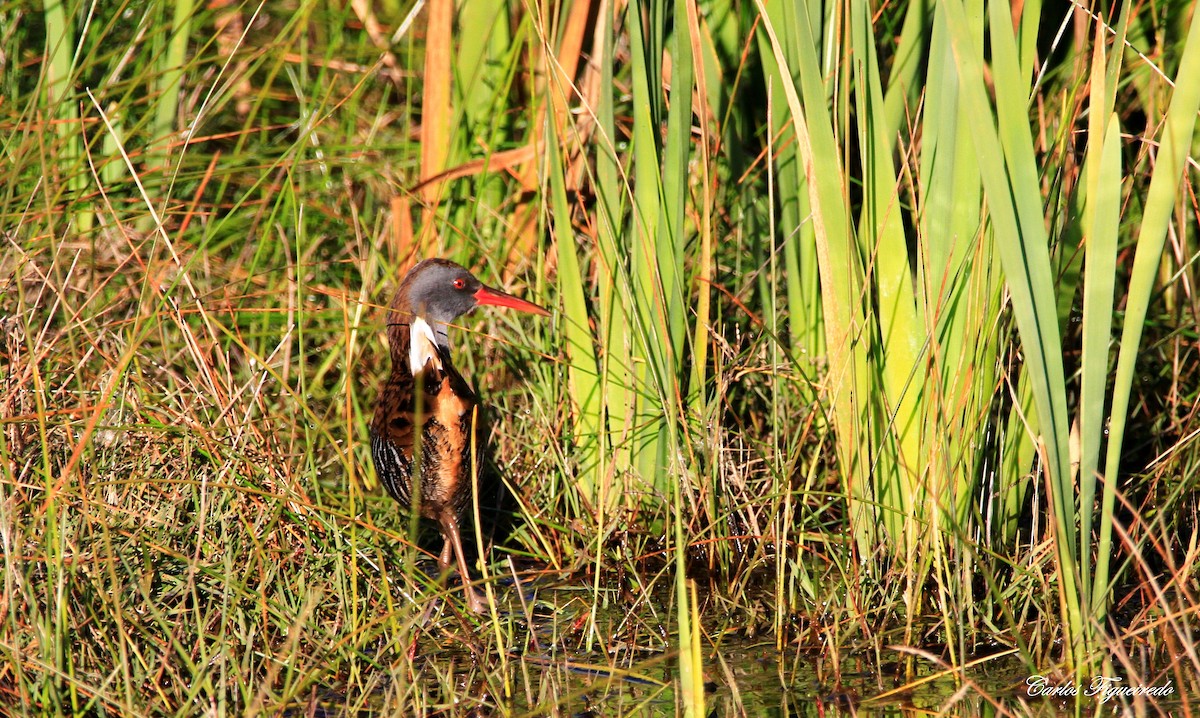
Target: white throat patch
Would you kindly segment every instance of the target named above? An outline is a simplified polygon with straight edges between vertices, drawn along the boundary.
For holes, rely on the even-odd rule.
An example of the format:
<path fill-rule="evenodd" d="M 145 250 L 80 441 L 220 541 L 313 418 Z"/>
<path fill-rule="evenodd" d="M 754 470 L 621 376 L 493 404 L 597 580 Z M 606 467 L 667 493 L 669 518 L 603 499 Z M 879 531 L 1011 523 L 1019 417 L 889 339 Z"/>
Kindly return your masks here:
<path fill-rule="evenodd" d="M 415 376 L 424 370 L 427 364 L 432 361 L 434 367 L 439 370 L 443 369 L 437 350 L 437 339 L 433 329 L 422 317 L 415 317 L 410 326 L 410 348 L 409 357 L 411 373 Z"/>

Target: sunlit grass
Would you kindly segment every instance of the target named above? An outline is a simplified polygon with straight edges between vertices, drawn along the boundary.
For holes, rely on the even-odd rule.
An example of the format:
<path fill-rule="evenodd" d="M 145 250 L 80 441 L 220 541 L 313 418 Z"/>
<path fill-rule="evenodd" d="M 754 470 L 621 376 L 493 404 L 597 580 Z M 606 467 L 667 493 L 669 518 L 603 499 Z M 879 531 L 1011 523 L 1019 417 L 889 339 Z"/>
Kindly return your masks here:
<path fill-rule="evenodd" d="M 176 715 L 370 710 L 397 714 L 754 713 L 770 680 L 774 709 L 796 713 L 868 697 L 849 675 L 898 662 L 901 686 L 944 669 L 971 688 L 964 712 L 1008 700 L 960 669 L 974 661 L 1063 676 L 1101 666 L 1147 686 L 1173 679 L 1184 701 L 1196 678 L 1194 507 L 1199 473 L 1194 126 L 1200 94 L 1200 23 L 1174 4 L 1157 16 L 1127 3 L 1104 21 L 1076 12 L 1074 39 L 1052 41 L 1063 18 L 955 2 L 874 7 L 775 2 L 511 4 L 430 2 L 413 4 L 0 5 L 0 233 L 0 546 L 0 703 L 26 713 Z M 364 440 L 378 381 L 387 371 L 381 309 L 405 267 L 428 254 L 460 260 L 483 278 L 556 310 L 545 324 L 479 311 L 453 330 L 457 362 L 488 402 L 495 457 L 516 500 L 514 531 L 473 578 L 488 585 L 489 614 L 465 614 L 457 578 L 441 585 L 410 521 L 376 486 Z"/>

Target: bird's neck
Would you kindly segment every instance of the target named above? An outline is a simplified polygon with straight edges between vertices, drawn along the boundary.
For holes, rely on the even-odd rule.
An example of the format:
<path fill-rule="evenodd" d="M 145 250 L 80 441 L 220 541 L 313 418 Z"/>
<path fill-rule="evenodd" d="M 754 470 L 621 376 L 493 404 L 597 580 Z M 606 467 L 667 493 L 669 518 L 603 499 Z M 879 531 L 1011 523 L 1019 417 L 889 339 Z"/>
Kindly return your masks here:
<path fill-rule="evenodd" d="M 408 366 L 414 377 L 430 366 L 440 371 L 444 370 L 442 356 L 450 351 L 446 324 L 429 321 L 422 317 L 414 316 L 409 327 Z"/>
<path fill-rule="evenodd" d="M 412 313 L 401 313 L 399 317 L 394 315 L 389 331 L 389 342 L 394 370 L 402 368 L 415 377 L 430 367 L 444 372 L 450 350 L 447 325 Z"/>

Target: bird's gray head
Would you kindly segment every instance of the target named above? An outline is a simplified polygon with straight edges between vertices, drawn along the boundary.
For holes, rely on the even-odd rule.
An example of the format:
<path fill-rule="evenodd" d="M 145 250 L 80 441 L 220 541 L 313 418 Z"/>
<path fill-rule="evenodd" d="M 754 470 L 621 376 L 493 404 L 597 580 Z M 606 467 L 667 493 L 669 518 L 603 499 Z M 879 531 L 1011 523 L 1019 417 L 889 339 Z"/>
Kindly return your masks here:
<path fill-rule="evenodd" d="M 452 262 L 439 259 L 428 259 L 417 264 L 407 274 L 401 285 L 398 300 L 403 298 L 408 306 L 397 307 L 431 323 L 446 324 L 471 311 L 481 303 L 478 293 L 487 288 L 466 269 Z"/>
<path fill-rule="evenodd" d="M 393 352 L 408 352 L 408 365 L 415 376 L 431 361 L 436 366 L 442 365 L 435 345 L 449 351 L 448 324 L 480 305 L 500 306 L 537 314 L 549 315 L 545 309 L 507 293 L 484 285 L 467 270 L 459 265 L 444 259 L 427 259 L 414 266 L 403 279 L 392 305 L 392 311 L 399 315 L 391 319 L 392 328 L 389 333 L 393 340 Z"/>

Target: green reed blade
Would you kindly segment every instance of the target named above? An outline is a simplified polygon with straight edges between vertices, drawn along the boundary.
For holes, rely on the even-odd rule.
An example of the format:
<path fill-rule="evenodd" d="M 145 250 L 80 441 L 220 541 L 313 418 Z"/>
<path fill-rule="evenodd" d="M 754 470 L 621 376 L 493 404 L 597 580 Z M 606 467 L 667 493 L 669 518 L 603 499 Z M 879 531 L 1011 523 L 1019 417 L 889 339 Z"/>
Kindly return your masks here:
<path fill-rule="evenodd" d="M 1196 115 L 1200 107 L 1200 11 L 1193 14 L 1183 50 L 1171 100 L 1160 133 L 1160 145 L 1137 237 L 1135 260 L 1130 281 L 1113 392 L 1109 441 L 1106 456 L 1102 516 L 1111 516 L 1115 505 L 1115 493 L 1131 393 L 1142 334 L 1156 280 L 1156 276 L 1182 177 L 1188 165 L 1188 154 L 1195 140 Z M 1096 581 L 1104 580 L 1106 584 L 1093 589 L 1093 596 L 1106 595 L 1112 546 L 1112 521 L 1102 522 L 1097 551 Z"/>

